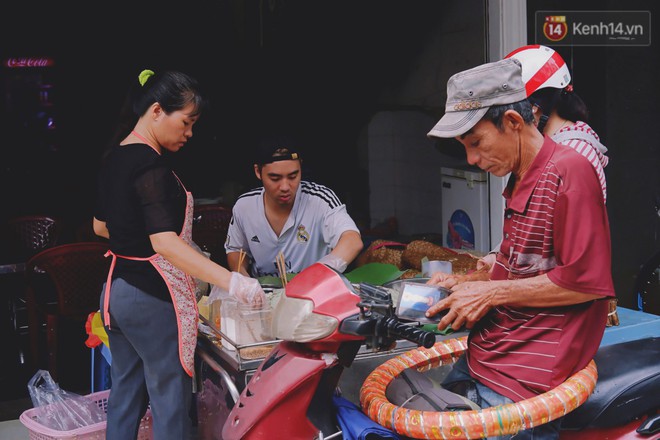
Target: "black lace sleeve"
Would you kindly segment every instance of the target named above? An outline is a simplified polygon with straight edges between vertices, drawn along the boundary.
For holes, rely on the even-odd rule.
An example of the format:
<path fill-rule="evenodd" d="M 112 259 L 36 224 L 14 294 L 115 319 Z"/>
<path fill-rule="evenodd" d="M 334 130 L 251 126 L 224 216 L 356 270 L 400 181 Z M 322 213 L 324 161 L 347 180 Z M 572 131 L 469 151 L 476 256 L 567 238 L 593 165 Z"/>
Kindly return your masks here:
<path fill-rule="evenodd" d="M 144 214 L 145 229 L 148 234 L 170 231 L 180 234 L 185 216 L 186 195 L 177 178 L 168 167 L 157 164 L 144 170 L 135 178 L 135 190 Z"/>

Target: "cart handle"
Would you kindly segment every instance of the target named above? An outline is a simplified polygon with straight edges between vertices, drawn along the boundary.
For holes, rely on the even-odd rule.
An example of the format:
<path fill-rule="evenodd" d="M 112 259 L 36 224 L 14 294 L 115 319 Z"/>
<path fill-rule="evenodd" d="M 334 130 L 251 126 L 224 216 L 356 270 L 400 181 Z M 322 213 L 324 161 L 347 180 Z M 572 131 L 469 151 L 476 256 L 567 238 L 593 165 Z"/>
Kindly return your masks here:
<path fill-rule="evenodd" d="M 226 384 L 234 404 L 238 401 L 240 394 L 236 386 L 233 382 L 230 376 L 226 370 L 212 358 L 209 354 L 202 351 L 198 351 L 200 358 L 206 363 L 207 363 L 212 370 L 220 375 L 220 376 Z"/>

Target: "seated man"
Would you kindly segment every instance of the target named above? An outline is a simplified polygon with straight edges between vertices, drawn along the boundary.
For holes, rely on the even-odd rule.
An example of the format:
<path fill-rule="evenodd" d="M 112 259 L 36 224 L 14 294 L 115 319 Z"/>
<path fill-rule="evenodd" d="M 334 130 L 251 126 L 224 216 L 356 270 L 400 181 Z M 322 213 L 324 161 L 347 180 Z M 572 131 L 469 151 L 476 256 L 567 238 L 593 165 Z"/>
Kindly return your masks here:
<path fill-rule="evenodd" d="M 598 176 L 588 160 L 572 149 L 543 136 L 535 127 L 531 103 L 526 98 L 519 60 L 507 59 L 486 64 L 452 75 L 447 84 L 446 113 L 428 133 L 428 137 L 455 138 L 464 145 L 469 163 L 499 177 L 512 173 L 503 194 L 505 198 L 503 241 L 489 280 L 470 281 L 469 276 L 450 280 L 452 293 L 429 309 L 427 317 L 447 309 L 437 327 L 458 329 L 465 325 L 470 331 L 467 352 L 453 367 L 443 385 L 452 390 L 461 390 L 483 408 L 519 401 L 549 391 L 586 366 L 597 352 L 606 324 L 609 298 L 614 296 L 611 268 L 611 248 L 608 218 Z M 561 419 L 517 433 L 515 439 L 556 439 L 559 435 Z"/>
<path fill-rule="evenodd" d="M 297 273 L 316 262 L 322 262 L 342 273 L 364 247 L 359 230 L 342 203 L 332 190 L 320 184 L 302 180 L 302 159 L 290 140 L 262 141 L 254 165 L 255 176 L 263 183 L 263 187 L 257 188 L 242 194 L 235 203 L 225 246 L 229 266 L 232 270 L 256 277 L 279 276 L 278 255 L 283 254 L 287 273 Z M 239 255 L 242 250 L 247 256 L 239 267 Z"/>

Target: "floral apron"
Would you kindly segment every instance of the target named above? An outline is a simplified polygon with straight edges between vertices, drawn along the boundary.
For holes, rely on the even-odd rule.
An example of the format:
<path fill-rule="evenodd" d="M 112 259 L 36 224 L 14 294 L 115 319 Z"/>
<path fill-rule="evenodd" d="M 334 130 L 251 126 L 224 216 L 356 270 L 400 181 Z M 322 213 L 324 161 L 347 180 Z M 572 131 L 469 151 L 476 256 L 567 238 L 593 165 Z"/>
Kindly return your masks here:
<path fill-rule="evenodd" d="M 110 329 L 110 316 L 109 307 L 111 280 L 117 258 L 141 261 L 149 261 L 164 279 L 170 293 L 177 319 L 178 331 L 179 356 L 182 366 L 188 375 L 192 377 L 194 370 L 194 357 L 197 339 L 198 309 L 195 294 L 196 283 L 192 277 L 174 266 L 159 254 L 155 254 L 150 257 L 144 258 L 118 255 L 109 250 L 105 256 L 112 255 L 112 261 L 107 279 L 104 303 L 104 322 Z M 179 237 L 191 246 L 194 201 L 191 193 L 186 190 L 187 201 L 186 212 L 183 227 Z M 179 183 L 185 188 L 179 178 Z"/>

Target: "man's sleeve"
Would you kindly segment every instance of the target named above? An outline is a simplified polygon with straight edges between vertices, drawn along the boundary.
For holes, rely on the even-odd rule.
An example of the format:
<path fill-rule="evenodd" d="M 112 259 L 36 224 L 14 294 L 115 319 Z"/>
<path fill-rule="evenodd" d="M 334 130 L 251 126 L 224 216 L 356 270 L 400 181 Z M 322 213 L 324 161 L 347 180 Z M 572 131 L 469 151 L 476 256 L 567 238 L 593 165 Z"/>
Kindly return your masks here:
<path fill-rule="evenodd" d="M 224 246 L 226 253 L 238 252 L 242 249 L 247 249 L 247 245 L 244 231 L 240 224 L 240 215 L 235 206 L 232 212 L 232 218 L 229 224 L 226 238 Z"/>
<path fill-rule="evenodd" d="M 341 205 L 327 213 L 324 217 L 323 230 L 323 238 L 329 245 L 332 248 L 336 247 L 340 237 L 346 231 L 353 231 L 360 232 L 357 226 L 348 213 L 345 205 Z"/>
<path fill-rule="evenodd" d="M 606 296 L 615 296 L 611 272 L 611 246 L 608 217 L 600 191 L 593 192 L 586 182 L 573 182 L 574 184 L 567 191 L 559 193 L 554 212 L 554 246 L 557 266 L 548 273 L 549 279 L 557 285 L 577 292 L 595 294 Z"/>

